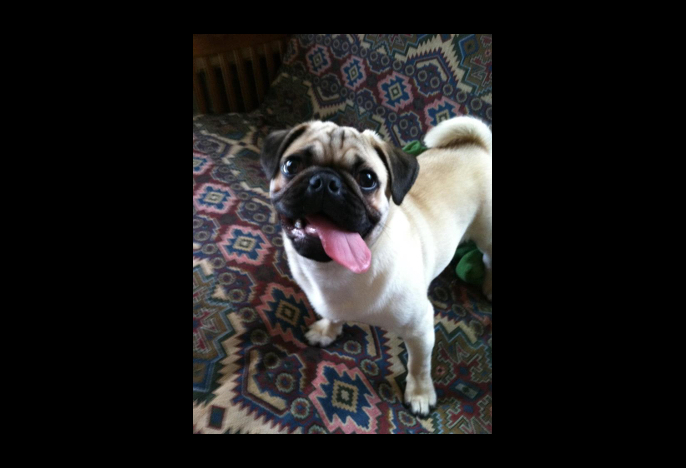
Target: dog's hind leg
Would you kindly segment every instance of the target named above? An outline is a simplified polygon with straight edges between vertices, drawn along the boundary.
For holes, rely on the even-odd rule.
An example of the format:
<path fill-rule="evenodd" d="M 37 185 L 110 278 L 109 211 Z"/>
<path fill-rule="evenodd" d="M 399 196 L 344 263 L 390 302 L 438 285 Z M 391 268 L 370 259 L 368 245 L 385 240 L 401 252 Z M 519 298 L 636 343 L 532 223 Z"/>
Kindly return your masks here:
<path fill-rule="evenodd" d="M 468 231 L 469 238 L 473 239 L 476 243 L 478 248 L 483 254 L 483 260 L 485 268 L 485 277 L 483 285 L 483 293 L 492 303 L 492 217 L 489 212 L 487 215 L 480 215 L 475 221 Z"/>
<path fill-rule="evenodd" d="M 492 245 L 484 252 L 483 260 L 485 267 L 485 277 L 483 287 L 483 292 L 488 299 L 488 300 L 492 302 Z"/>

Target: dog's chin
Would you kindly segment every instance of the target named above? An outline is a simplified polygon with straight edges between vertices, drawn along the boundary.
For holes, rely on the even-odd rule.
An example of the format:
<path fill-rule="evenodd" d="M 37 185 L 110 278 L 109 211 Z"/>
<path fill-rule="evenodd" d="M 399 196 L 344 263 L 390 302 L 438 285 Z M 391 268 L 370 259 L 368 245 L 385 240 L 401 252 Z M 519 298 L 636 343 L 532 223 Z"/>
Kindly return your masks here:
<path fill-rule="evenodd" d="M 290 218 L 280 212 L 279 216 L 282 229 L 293 245 L 298 254 L 306 258 L 320 262 L 330 262 L 332 259 L 328 256 L 316 231 L 310 225 L 305 215 L 295 218 Z M 373 229 L 374 224 L 367 221 L 361 231 L 356 229 L 347 229 L 347 230 L 359 232 L 362 238 L 365 239 Z M 321 212 L 316 214 L 327 218 L 336 225 L 333 217 Z"/>

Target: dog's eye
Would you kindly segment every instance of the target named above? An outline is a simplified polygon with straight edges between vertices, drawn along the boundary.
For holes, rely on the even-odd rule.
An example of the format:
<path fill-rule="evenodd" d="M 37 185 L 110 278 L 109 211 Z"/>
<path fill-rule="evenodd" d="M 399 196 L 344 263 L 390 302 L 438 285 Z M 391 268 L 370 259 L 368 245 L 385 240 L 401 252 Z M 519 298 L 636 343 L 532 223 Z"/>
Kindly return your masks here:
<path fill-rule="evenodd" d="M 300 158 L 292 157 L 287 159 L 284 163 L 282 167 L 282 171 L 285 175 L 292 176 L 296 174 L 301 168 L 301 163 Z"/>
<path fill-rule="evenodd" d="M 357 176 L 357 181 L 360 187 L 364 190 L 370 190 L 374 189 L 377 185 L 377 181 L 376 177 L 374 173 L 368 170 L 365 170 L 360 172 Z"/>

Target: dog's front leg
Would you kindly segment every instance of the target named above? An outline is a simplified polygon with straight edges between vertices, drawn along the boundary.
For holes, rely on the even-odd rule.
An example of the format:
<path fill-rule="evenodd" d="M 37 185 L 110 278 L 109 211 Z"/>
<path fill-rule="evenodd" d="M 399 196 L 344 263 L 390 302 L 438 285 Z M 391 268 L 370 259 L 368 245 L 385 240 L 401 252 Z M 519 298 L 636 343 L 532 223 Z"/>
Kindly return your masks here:
<path fill-rule="evenodd" d="M 423 316 L 420 324 L 405 332 L 401 336 L 405 342 L 408 353 L 408 372 L 404 397 L 406 403 L 414 414 L 425 416 L 429 414 L 431 408 L 436 405 L 437 398 L 431 375 L 431 359 L 435 338 L 435 333 L 433 325 L 433 306 L 428 302 L 429 313 Z"/>

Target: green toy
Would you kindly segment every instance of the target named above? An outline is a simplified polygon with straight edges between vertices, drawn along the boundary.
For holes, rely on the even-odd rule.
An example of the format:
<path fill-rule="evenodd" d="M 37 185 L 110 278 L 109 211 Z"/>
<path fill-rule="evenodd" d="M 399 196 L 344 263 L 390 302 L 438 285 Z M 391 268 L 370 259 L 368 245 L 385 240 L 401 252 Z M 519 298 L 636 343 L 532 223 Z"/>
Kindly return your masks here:
<path fill-rule="evenodd" d="M 458 246 L 454 257 L 458 262 L 456 268 L 456 273 L 458 277 L 469 284 L 478 285 L 482 285 L 485 277 L 485 268 L 483 262 L 483 255 L 478 249 L 476 245 L 473 241 L 469 241 Z M 410 143 L 403 147 L 403 151 L 414 156 L 417 156 L 428 149 L 418 140 Z"/>

